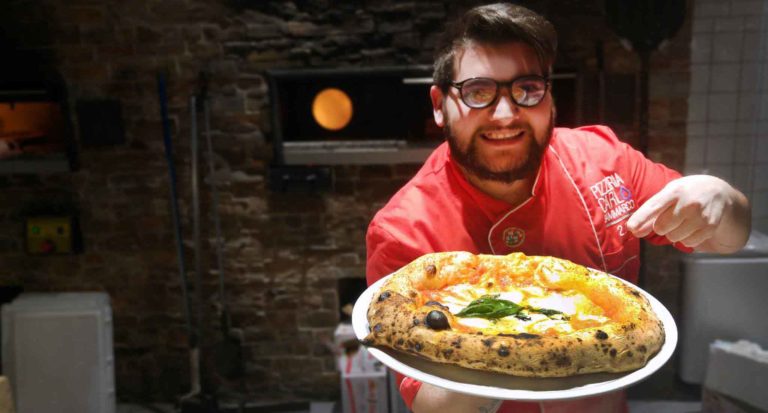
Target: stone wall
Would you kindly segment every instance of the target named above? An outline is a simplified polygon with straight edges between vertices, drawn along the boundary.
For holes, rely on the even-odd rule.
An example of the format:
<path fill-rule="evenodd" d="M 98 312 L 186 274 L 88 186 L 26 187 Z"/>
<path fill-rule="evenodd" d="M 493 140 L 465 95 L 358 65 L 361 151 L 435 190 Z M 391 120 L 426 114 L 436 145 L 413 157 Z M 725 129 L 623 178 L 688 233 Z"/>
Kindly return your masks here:
<path fill-rule="evenodd" d="M 189 389 L 183 306 L 169 205 L 169 183 L 163 150 L 156 77 L 159 72 L 167 76 L 188 270 L 193 267 L 192 248 L 188 97 L 196 91 L 199 72 L 208 72 L 216 171 L 213 177 L 204 173 L 204 179 L 219 184 L 228 297 L 233 323 L 243 338 L 246 375 L 242 382 L 229 382 L 207 375 L 218 386 L 247 393 L 252 399 L 334 398 L 340 387 L 328 343 L 339 320 L 338 279 L 364 277 L 364 230 L 375 211 L 417 170 L 418 165 L 335 166 L 335 188 L 319 194 L 270 192 L 265 180 L 271 158 L 269 108 L 264 68 L 430 63 L 436 36 L 447 18 L 473 2 L 434 1 L 338 2 L 323 1 L 175 0 L 17 0 L 3 6 L 3 26 L 15 47 L 49 53 L 65 80 L 71 108 L 79 100 L 107 98 L 120 101 L 128 141 L 123 145 L 79 149 L 79 169 L 69 174 L 0 176 L 0 256 L 3 286 L 22 286 L 25 291 L 107 291 L 112 298 L 118 399 L 126 400 L 171 400 Z M 667 48 L 653 55 L 651 83 L 651 156 L 679 168 L 683 163 L 689 31 L 686 25 Z M 594 43 L 604 42 L 607 73 L 632 74 L 638 70 L 637 56 L 623 48 L 603 23 L 601 1 L 552 1 L 534 3 L 535 8 L 551 18 L 560 31 L 562 65 L 585 72 L 595 72 Z M 79 215 L 85 251 L 78 255 L 41 257 L 25 255 L 21 227 L 26 213 L 42 208 L 75 208 Z M 219 339 L 214 308 L 217 292 L 209 191 L 202 185 L 203 210 L 205 331 L 202 344 L 207 351 Z M 648 282 L 652 289 L 674 284 L 678 276 L 673 254 L 655 251 Z M 630 114 L 628 124 L 614 125 L 630 142 L 637 119 Z M 203 371 L 212 372 L 209 360 Z"/>

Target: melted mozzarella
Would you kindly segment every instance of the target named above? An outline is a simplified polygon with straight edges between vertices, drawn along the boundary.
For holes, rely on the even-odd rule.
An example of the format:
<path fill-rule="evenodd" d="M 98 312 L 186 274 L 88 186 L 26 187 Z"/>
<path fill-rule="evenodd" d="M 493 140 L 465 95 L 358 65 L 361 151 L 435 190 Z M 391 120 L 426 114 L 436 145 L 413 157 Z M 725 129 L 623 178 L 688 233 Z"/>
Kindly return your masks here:
<path fill-rule="evenodd" d="M 498 298 L 510 301 L 525 306 L 555 310 L 559 311 L 568 316 L 572 321 L 550 318 L 545 315 L 537 313 L 528 313 L 529 320 L 522 320 L 514 316 L 510 316 L 495 320 L 490 320 L 482 318 L 456 318 L 456 322 L 463 326 L 473 330 L 493 334 L 515 334 L 525 332 L 537 334 L 564 334 L 571 333 L 578 329 L 605 324 L 610 318 L 605 317 L 602 309 L 594 304 L 585 295 L 575 292 L 561 292 L 549 291 L 539 286 L 507 286 L 503 292 L 468 284 L 455 284 L 433 293 L 433 297 L 442 304 L 448 307 L 450 312 L 455 314 L 466 308 L 468 304 L 484 295 L 498 294 Z"/>
<path fill-rule="evenodd" d="M 457 320 L 461 325 L 472 328 L 485 331 L 485 330 L 492 329 L 494 322 L 490 320 L 481 318 L 458 318 Z"/>
<path fill-rule="evenodd" d="M 530 297 L 527 304 L 536 308 L 542 308 L 556 310 L 568 315 L 572 315 L 577 313 L 577 305 L 578 297 L 572 296 L 564 296 L 558 293 L 551 293 L 550 295 L 539 297 Z"/>
<path fill-rule="evenodd" d="M 524 300 L 525 296 L 523 292 L 518 290 L 511 290 L 499 294 L 499 299 L 511 301 L 515 303 L 519 303 Z"/>
<path fill-rule="evenodd" d="M 488 293 L 486 289 L 474 287 L 467 284 L 457 284 L 445 288 L 445 289 L 439 292 L 440 299 L 438 300 L 440 303 L 449 307 L 451 313 L 456 314 L 466 307 L 472 301 Z"/>

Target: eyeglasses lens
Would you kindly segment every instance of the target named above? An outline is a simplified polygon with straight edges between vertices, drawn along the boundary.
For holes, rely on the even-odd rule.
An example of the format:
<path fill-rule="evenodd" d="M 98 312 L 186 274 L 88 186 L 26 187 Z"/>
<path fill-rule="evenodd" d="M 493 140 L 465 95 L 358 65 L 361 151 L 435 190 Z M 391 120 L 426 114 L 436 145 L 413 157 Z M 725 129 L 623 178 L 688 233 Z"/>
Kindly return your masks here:
<path fill-rule="evenodd" d="M 481 78 L 477 78 L 466 81 L 462 86 L 461 93 L 462 99 L 467 106 L 474 108 L 483 108 L 489 106 L 496 100 L 498 92 L 499 84 L 492 79 Z M 510 91 L 513 101 L 520 106 L 529 107 L 537 105 L 543 98 L 545 94 L 547 83 L 545 79 L 536 77 L 529 78 L 519 78 L 512 82 Z"/>
<path fill-rule="evenodd" d="M 516 103 L 521 106 L 528 107 L 538 104 L 544 97 L 546 89 L 546 82 L 544 79 L 536 78 L 522 78 L 513 82 L 511 94 Z"/>
<path fill-rule="evenodd" d="M 464 102 L 469 106 L 475 108 L 485 107 L 495 100 L 498 86 L 495 81 L 488 79 L 475 79 L 465 82 L 461 91 Z"/>

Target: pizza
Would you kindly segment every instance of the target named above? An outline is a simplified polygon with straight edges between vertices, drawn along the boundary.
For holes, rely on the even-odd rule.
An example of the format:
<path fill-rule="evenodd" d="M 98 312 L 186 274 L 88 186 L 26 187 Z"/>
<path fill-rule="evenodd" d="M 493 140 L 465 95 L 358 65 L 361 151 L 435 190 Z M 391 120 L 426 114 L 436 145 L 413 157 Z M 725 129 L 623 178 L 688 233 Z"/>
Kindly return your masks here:
<path fill-rule="evenodd" d="M 424 255 L 391 275 L 373 295 L 367 314 L 370 332 L 361 342 L 366 345 L 386 347 L 420 356 L 436 362 L 453 364 L 469 368 L 529 377 L 560 377 L 599 372 L 624 372 L 642 367 L 661 347 L 665 338 L 662 324 L 646 298 L 634 288 L 614 276 L 558 258 L 515 253 L 505 256 L 477 255 L 466 252 L 443 252 Z"/>

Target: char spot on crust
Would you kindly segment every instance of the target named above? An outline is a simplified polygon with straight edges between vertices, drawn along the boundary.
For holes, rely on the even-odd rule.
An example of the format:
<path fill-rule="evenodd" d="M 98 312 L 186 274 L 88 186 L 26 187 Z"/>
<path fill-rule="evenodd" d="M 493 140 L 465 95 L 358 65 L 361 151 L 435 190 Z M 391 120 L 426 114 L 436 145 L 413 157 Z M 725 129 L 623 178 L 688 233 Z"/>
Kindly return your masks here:
<path fill-rule="evenodd" d="M 492 338 L 486 338 L 488 339 L 483 339 L 482 342 L 486 347 L 491 347 L 494 341 Z"/>
<path fill-rule="evenodd" d="M 452 343 L 451 341 L 451 346 L 458 349 L 459 348 L 461 348 L 461 343 L 462 339 L 461 337 L 457 337 Z"/>
<path fill-rule="evenodd" d="M 404 340 L 403 338 L 399 338 L 396 343 L 396 345 L 401 346 L 404 344 Z"/>
<path fill-rule="evenodd" d="M 570 357 L 560 354 L 562 355 L 557 355 L 554 360 L 556 365 L 559 367 L 566 367 L 571 365 L 572 361 Z"/>
<path fill-rule="evenodd" d="M 413 325 L 415 326 L 419 326 L 421 322 L 420 321 L 418 318 L 413 318 Z"/>
<path fill-rule="evenodd" d="M 637 297 L 640 297 L 640 293 L 635 290 L 631 290 L 631 294 Z"/>
<path fill-rule="evenodd" d="M 436 275 L 437 271 L 437 270 L 434 264 L 429 264 L 425 267 L 425 271 L 427 275 L 431 277 Z"/>
<path fill-rule="evenodd" d="M 450 358 L 450 357 L 453 353 L 453 349 L 447 348 L 449 349 L 444 349 L 443 348 L 442 353 L 445 358 Z"/>
<path fill-rule="evenodd" d="M 382 293 L 379 296 L 377 301 L 379 302 L 383 301 L 387 299 L 391 296 L 391 292 L 390 291 L 386 291 Z"/>
<path fill-rule="evenodd" d="M 597 331 L 595 334 L 595 338 L 597 338 L 599 340 L 604 340 L 608 338 L 608 334 L 601 330 L 597 330 Z"/>
<path fill-rule="evenodd" d="M 510 337 L 520 339 L 536 339 L 541 338 L 541 336 L 536 334 L 526 333 L 521 333 L 511 334 L 505 333 L 501 333 L 497 335 L 499 336 Z"/>
<path fill-rule="evenodd" d="M 611 357 L 615 357 L 617 353 L 616 349 L 614 348 L 610 350 L 610 355 Z"/>
<path fill-rule="evenodd" d="M 646 353 L 647 351 L 647 347 L 645 345 L 641 345 L 637 347 L 637 350 L 641 353 Z"/>
<path fill-rule="evenodd" d="M 421 351 L 423 347 L 421 343 L 420 342 L 416 342 L 415 344 L 414 342 L 414 349 L 418 352 L 420 352 Z"/>
<path fill-rule="evenodd" d="M 626 354 L 626 355 L 628 358 L 632 358 L 633 357 L 633 353 L 630 351 L 629 350 Z"/>
<path fill-rule="evenodd" d="M 497 352 L 501 357 L 505 357 L 509 356 L 510 352 L 508 347 L 506 346 L 500 346 Z"/>
<path fill-rule="evenodd" d="M 375 331 L 373 332 L 380 333 L 383 329 L 383 327 L 381 323 L 379 323 L 375 325 L 373 329 Z"/>
<path fill-rule="evenodd" d="M 412 298 L 416 298 L 418 295 L 417 291 L 411 290 L 408 293 L 409 297 Z"/>

